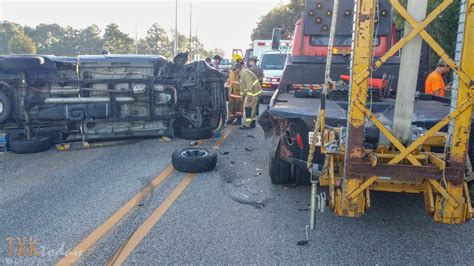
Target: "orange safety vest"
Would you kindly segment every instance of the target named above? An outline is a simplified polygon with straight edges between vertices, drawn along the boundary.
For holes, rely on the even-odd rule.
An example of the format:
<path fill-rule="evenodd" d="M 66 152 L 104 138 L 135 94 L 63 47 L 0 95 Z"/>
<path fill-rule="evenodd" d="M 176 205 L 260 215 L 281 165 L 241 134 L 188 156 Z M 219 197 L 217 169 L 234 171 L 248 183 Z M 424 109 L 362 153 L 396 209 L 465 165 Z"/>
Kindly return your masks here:
<path fill-rule="evenodd" d="M 436 71 L 431 72 L 426 79 L 425 84 L 425 93 L 434 95 L 435 91 L 439 90 L 439 96 L 444 97 L 444 91 L 445 87 L 444 82 L 442 75 Z"/>

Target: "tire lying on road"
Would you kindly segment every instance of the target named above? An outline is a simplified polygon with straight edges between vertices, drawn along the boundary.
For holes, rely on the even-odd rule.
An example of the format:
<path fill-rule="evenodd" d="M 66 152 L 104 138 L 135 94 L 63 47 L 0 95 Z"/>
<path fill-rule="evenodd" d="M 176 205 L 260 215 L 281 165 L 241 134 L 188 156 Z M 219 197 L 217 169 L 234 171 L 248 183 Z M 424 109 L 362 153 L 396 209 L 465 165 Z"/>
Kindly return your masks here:
<path fill-rule="evenodd" d="M 208 139 L 213 137 L 213 132 L 211 128 L 195 128 L 181 127 L 180 130 L 179 137 L 183 139 L 193 140 Z"/>
<path fill-rule="evenodd" d="M 172 155 L 172 164 L 175 169 L 182 172 L 193 173 L 199 173 L 212 171 L 216 167 L 217 161 L 217 155 L 215 151 L 202 148 L 189 147 L 176 150 Z"/>
<path fill-rule="evenodd" d="M 50 137 L 46 136 L 42 137 L 35 137 L 29 140 L 24 137 L 16 137 L 12 138 L 9 142 L 9 150 L 14 153 L 22 154 L 37 153 L 42 152 L 48 150 L 51 146 L 52 145 Z"/>

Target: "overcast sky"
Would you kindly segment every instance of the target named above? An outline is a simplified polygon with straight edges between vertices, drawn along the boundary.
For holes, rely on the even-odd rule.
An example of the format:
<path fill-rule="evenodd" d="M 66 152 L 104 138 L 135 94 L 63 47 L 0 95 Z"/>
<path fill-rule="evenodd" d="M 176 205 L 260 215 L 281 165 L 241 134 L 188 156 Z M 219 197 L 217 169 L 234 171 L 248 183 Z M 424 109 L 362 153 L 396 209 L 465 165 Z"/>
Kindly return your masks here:
<path fill-rule="evenodd" d="M 136 28 L 139 37 L 143 37 L 148 29 L 153 23 L 157 22 L 168 31 L 174 27 L 175 15 L 175 0 L 89 0 L 0 0 L 0 20 L 6 20 L 29 26 L 34 26 L 41 23 L 57 23 L 63 26 L 69 25 L 76 28 L 83 28 L 91 24 L 97 24 L 103 32 L 105 25 L 113 22 L 119 25 L 121 30 L 128 33 L 134 38 Z M 192 21 L 193 36 L 196 32 L 207 49 L 222 48 L 228 57 L 233 48 L 246 49 L 250 42 L 250 34 L 261 16 L 265 15 L 268 11 L 280 4 L 290 2 L 287 0 L 178 0 L 178 31 L 189 37 L 190 21 L 190 1 L 193 8 Z"/>

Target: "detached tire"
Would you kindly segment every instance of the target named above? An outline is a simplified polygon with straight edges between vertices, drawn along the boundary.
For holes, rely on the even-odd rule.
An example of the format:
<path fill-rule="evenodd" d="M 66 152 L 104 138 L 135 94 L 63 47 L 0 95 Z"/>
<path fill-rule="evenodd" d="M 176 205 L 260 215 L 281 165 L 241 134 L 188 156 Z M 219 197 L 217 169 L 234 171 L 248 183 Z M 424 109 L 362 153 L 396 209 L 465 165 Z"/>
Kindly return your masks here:
<path fill-rule="evenodd" d="M 291 164 L 281 159 L 277 156 L 273 155 L 270 155 L 270 162 L 269 173 L 272 185 L 273 184 L 278 184 L 280 185 L 287 184 L 291 183 Z M 278 150 L 276 153 L 279 154 Z"/>
<path fill-rule="evenodd" d="M 0 91 L 0 124 L 5 122 L 9 117 L 12 111 L 12 103 L 9 97 L 1 90 Z"/>
<path fill-rule="evenodd" d="M 29 140 L 23 137 L 19 138 L 12 138 L 9 142 L 9 150 L 13 152 L 13 153 L 22 154 L 38 153 L 41 152 L 48 150 L 51 146 L 52 144 L 50 138 L 46 136 L 47 137 L 36 137 Z"/>
<path fill-rule="evenodd" d="M 192 173 L 200 173 L 212 171 L 216 167 L 217 163 L 217 155 L 214 150 L 210 150 L 202 148 L 197 148 L 189 147 L 176 150 L 172 155 L 172 164 L 175 169 L 181 172 Z"/>
<path fill-rule="evenodd" d="M 211 128 L 193 128 L 181 127 L 180 130 L 179 137 L 183 139 L 192 140 L 208 139 L 213 137 L 213 132 Z"/>

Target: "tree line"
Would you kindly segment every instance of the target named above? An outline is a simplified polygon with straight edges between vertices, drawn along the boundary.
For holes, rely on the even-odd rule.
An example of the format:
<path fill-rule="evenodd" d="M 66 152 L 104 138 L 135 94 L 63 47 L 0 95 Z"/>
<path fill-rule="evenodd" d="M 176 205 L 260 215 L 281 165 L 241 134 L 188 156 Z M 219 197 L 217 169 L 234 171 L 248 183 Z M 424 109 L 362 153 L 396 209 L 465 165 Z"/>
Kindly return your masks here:
<path fill-rule="evenodd" d="M 173 53 L 174 41 L 170 36 L 174 36 L 174 31 L 168 32 L 157 23 L 153 24 L 147 31 L 146 36 L 135 41 L 130 35 L 120 30 L 118 25 L 114 23 L 107 25 L 103 33 L 97 25 L 91 25 L 82 29 L 77 29 L 69 26 L 63 27 L 57 24 L 40 24 L 34 27 L 25 26 L 12 22 L 4 21 L 0 23 L 0 54 L 50 54 L 60 56 L 72 56 L 92 54 L 100 54 L 103 50 L 107 50 L 111 53 L 116 54 L 151 54 L 160 55 L 172 60 Z M 191 51 L 190 58 L 197 54 L 202 58 L 212 56 L 215 54 L 224 54 L 221 49 L 206 50 L 198 37 L 194 36 L 190 39 L 182 34 L 178 34 L 178 51 Z"/>

